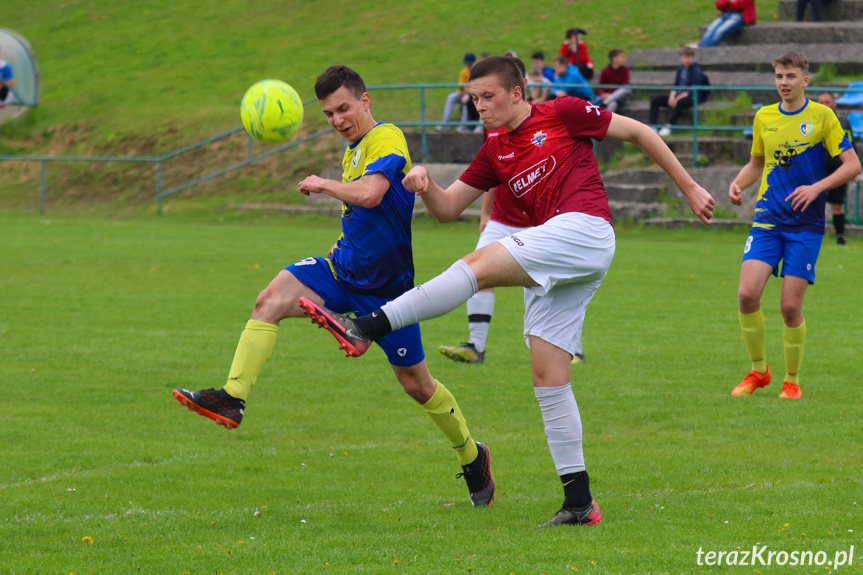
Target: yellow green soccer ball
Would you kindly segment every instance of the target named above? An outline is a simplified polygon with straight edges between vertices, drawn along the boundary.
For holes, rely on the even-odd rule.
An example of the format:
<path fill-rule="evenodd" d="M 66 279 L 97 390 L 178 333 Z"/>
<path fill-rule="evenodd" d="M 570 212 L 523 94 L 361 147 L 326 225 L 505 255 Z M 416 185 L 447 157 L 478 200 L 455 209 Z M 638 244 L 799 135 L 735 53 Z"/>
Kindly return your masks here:
<path fill-rule="evenodd" d="M 296 133 L 302 123 L 304 113 L 302 101 L 296 91 L 288 84 L 278 80 L 269 79 L 257 82 L 246 91 L 241 104 L 241 118 L 243 125 L 249 134 L 260 141 L 269 142 L 281 142 L 286 140 Z"/>

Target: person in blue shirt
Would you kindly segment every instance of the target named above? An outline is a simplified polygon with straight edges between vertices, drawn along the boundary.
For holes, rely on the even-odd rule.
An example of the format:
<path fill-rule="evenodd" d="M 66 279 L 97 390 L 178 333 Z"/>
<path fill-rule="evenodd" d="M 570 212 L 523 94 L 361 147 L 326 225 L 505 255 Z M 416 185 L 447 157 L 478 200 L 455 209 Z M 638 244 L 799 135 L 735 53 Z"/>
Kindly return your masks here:
<path fill-rule="evenodd" d="M 553 59 L 553 68 L 555 73 L 554 84 L 587 84 L 587 81 L 581 73 L 576 65 L 570 64 L 565 56 L 559 55 Z M 552 93 L 555 97 L 566 96 L 575 96 L 589 101 L 593 96 L 592 90 L 586 86 L 584 87 L 567 87 L 553 88 Z"/>
<path fill-rule="evenodd" d="M 260 292 L 238 344 L 226 384 L 222 388 L 194 391 L 182 388 L 173 389 L 173 397 L 184 406 L 228 428 L 238 427 L 243 417 L 246 398 L 273 351 L 282 319 L 305 317 L 297 299 L 325 305 L 343 312 L 370 313 L 415 286 L 410 224 L 416 195 L 407 190 L 402 182 L 412 166 L 403 132 L 396 126 L 374 120 L 370 110 L 370 96 L 360 75 L 346 66 L 331 66 L 318 77 L 314 89 L 328 122 L 348 144 L 342 162 L 343 172 L 340 182 L 311 175 L 297 185 L 302 194 L 325 194 L 342 202 L 341 234 L 325 256 L 304 258 L 279 271 L 266 288 Z M 378 342 L 405 392 L 421 405 L 448 441 L 462 467 L 473 506 L 488 506 L 494 498 L 495 487 L 490 468 L 489 448 L 472 437 L 454 396 L 428 372 L 418 324 L 397 330 Z M 374 408 L 367 413 L 369 418 L 380 417 Z M 383 457 L 394 455 L 383 448 Z M 299 361 L 311 361 L 301 355 Z M 376 401 L 388 401 L 385 395 Z"/>
<path fill-rule="evenodd" d="M 670 108 L 671 112 L 667 122 L 659 131 L 660 136 L 664 137 L 671 134 L 671 127 L 678 122 L 683 111 L 692 108 L 694 103 L 692 90 L 685 89 L 691 86 L 700 86 L 706 84 L 706 77 L 700 66 L 695 61 L 695 50 L 689 46 L 685 46 L 680 51 L 680 59 L 681 65 L 677 68 L 673 84 L 675 88 L 668 93 L 659 94 L 652 97 L 650 101 L 649 120 L 649 125 L 655 125 L 658 120 L 660 108 Z M 703 92 L 699 94 L 699 103 L 704 101 Z"/>

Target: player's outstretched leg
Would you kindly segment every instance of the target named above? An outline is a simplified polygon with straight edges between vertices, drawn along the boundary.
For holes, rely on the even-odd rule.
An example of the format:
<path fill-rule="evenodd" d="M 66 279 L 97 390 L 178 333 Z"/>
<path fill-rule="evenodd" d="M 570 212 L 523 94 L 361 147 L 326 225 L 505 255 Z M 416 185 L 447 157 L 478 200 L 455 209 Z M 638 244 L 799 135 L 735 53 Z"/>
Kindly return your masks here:
<path fill-rule="evenodd" d="M 595 500 L 591 500 L 590 504 L 582 508 L 569 507 L 564 506 L 546 523 L 539 525 L 540 528 L 562 525 L 579 525 L 590 526 L 597 525 L 601 519 L 601 512 L 599 507 Z"/>
<path fill-rule="evenodd" d="M 757 389 L 769 385 L 772 377 L 768 366 L 765 373 L 762 373 L 755 370 L 750 371 L 740 384 L 739 384 L 732 390 L 731 395 L 734 396 L 749 396 Z"/>
<path fill-rule="evenodd" d="M 182 388 L 175 388 L 172 392 L 173 397 L 184 406 L 202 416 L 208 417 L 228 429 L 232 429 L 238 427 L 242 420 L 245 404 L 244 400 L 230 396 L 224 389 L 210 389 L 199 391 L 192 391 Z"/>
<path fill-rule="evenodd" d="M 482 364 L 484 361 L 484 351 L 478 351 L 474 344 L 468 342 L 457 346 L 439 346 L 439 350 L 445 357 L 458 362 L 477 364 Z"/>
<path fill-rule="evenodd" d="M 468 487 L 472 504 L 476 507 L 489 506 L 494 499 L 495 491 L 495 483 L 492 474 L 490 464 L 490 451 L 487 445 L 476 442 L 478 453 L 477 458 L 471 463 L 462 466 L 463 472 L 456 475 L 456 478 L 464 477 Z"/>
<path fill-rule="evenodd" d="M 329 331 L 339 343 L 339 347 L 346 352 L 346 357 L 358 357 L 364 354 L 369 348 L 372 341 L 360 331 L 351 317 L 333 312 L 317 304 L 309 298 L 300 297 L 298 301 L 299 305 L 314 324 Z"/>

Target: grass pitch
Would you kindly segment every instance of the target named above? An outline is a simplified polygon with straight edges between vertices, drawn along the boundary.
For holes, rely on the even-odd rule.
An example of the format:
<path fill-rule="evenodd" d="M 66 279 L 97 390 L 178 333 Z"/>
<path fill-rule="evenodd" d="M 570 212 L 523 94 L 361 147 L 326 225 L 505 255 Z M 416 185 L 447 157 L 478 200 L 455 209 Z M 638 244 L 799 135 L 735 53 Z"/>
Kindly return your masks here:
<path fill-rule="evenodd" d="M 521 290 L 499 289 L 485 366 L 451 364 L 435 351 L 437 345 L 463 342 L 467 329 L 464 309 L 422 325 L 431 371 L 454 392 L 475 436 L 490 445 L 498 493 L 490 509 L 472 509 L 455 457 L 434 425 L 400 389 L 379 349 L 358 360 L 345 360 L 327 334 L 304 321 L 284 321 L 275 352 L 250 397 L 244 423 L 230 432 L 181 408 L 170 396 L 171 387 L 221 387 L 256 294 L 282 266 L 305 256 L 324 253 L 339 233 L 336 219 L 239 216 L 220 222 L 185 215 L 124 221 L 52 218 L 0 213 L 0 363 L 4 366 L 3 409 L 0 413 L 0 573 L 154 573 L 158 574 L 415 573 L 824 573 L 825 567 L 715 567 L 697 566 L 697 551 L 751 549 L 756 542 L 776 551 L 840 551 L 858 547 L 854 562 L 839 572 L 863 573 L 860 350 L 863 333 L 863 271 L 857 242 L 842 250 L 827 237 L 805 308 L 808 328 L 800 402 L 777 400 L 783 368 L 777 280 L 770 281 L 764 300 L 774 384 L 745 400 L 728 394 L 749 368 L 736 319 L 736 285 L 745 231 L 618 229 L 618 251 L 608 277 L 590 307 L 585 327 L 586 364 L 573 368 L 574 387 L 584 421 L 586 450 L 593 491 L 604 512 L 599 528 L 535 529 L 556 511 L 562 499 L 531 388 L 528 352 L 521 339 Z M 443 226 L 422 219 L 415 223 L 415 253 L 419 281 L 432 277 L 474 246 L 475 223 Z"/>

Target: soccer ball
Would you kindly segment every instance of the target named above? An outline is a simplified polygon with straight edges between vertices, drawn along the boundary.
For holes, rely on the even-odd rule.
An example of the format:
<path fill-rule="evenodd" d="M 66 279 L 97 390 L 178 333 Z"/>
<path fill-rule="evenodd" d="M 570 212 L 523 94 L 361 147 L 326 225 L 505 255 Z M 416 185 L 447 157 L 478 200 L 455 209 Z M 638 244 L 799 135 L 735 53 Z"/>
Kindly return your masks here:
<path fill-rule="evenodd" d="M 302 101 L 296 91 L 287 83 L 277 80 L 270 79 L 260 81 L 251 86 L 246 92 L 241 103 L 241 120 L 247 132 L 256 139 L 266 142 L 280 142 L 286 140 L 295 134 L 302 122 L 304 113 Z"/>

